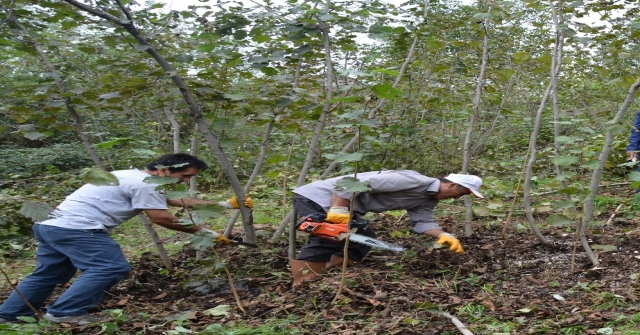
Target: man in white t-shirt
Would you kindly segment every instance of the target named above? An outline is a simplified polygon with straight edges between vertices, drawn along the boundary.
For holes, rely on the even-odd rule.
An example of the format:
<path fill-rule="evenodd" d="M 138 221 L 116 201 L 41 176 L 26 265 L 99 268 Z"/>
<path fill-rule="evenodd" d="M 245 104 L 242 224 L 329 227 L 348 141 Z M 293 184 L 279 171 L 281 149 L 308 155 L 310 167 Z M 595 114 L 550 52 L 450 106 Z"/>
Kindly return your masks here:
<path fill-rule="evenodd" d="M 190 198 L 180 199 L 168 199 L 155 188 L 159 185 L 145 182 L 145 178 L 152 176 L 177 178 L 181 182 L 185 182 L 208 167 L 206 163 L 188 154 L 180 153 L 165 155 L 148 164 L 145 170 L 123 170 L 111 172 L 119 179 L 119 186 L 97 186 L 89 184 L 84 185 L 66 198 L 50 215 L 50 219 L 34 224 L 33 229 L 38 242 L 37 265 L 33 273 L 22 280 L 16 289 L 0 307 L 0 323 L 16 321 L 18 316 L 30 316 L 35 312 L 23 301 L 23 297 L 36 309 L 40 309 L 58 284 L 67 283 L 80 270 L 81 274 L 65 292 L 52 304 L 46 307 L 45 318 L 56 323 L 64 322 L 82 325 L 96 321 L 88 313 L 88 309 L 100 303 L 105 291 L 127 276 L 131 269 L 119 245 L 109 235 L 109 231 L 144 211 L 152 222 L 172 230 L 193 233 L 204 231 L 212 234 L 218 243 L 230 244 L 229 240 L 219 234 L 194 225 L 186 226 L 179 223 L 179 219 L 168 211 L 168 205 L 193 207 L 198 204 L 218 204 L 228 208 L 239 208 L 238 198 L 234 197 L 225 202 L 217 202 Z M 253 201 L 247 197 L 243 205 L 253 208 Z"/>

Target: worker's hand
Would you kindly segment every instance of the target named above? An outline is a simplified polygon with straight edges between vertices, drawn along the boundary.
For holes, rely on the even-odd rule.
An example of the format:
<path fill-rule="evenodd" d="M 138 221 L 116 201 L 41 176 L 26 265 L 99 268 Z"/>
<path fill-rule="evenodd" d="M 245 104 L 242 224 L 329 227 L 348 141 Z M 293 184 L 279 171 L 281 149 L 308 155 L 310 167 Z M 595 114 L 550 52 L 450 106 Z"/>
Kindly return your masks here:
<path fill-rule="evenodd" d="M 328 212 L 326 217 L 326 221 L 336 224 L 348 224 L 350 220 L 349 210 L 348 207 L 338 206 L 334 207 L 330 207 L 329 212 Z"/>
<path fill-rule="evenodd" d="M 442 233 L 438 235 L 438 239 L 436 243 L 441 245 L 448 246 L 450 250 L 455 252 L 456 253 L 462 253 L 464 250 L 459 240 L 452 235 L 448 233 Z"/>
<path fill-rule="evenodd" d="M 237 197 L 236 198 L 235 196 L 227 200 L 227 201 L 232 207 L 236 209 L 240 208 L 239 203 Z M 251 208 L 253 208 L 254 204 L 252 199 L 250 197 L 246 197 L 244 203 L 245 206 Z"/>
<path fill-rule="evenodd" d="M 220 244 L 220 243 L 228 245 L 231 244 L 231 241 L 227 238 L 223 236 L 223 235 L 209 229 L 205 228 L 200 228 L 201 231 L 212 235 L 215 240 L 216 244 Z"/>

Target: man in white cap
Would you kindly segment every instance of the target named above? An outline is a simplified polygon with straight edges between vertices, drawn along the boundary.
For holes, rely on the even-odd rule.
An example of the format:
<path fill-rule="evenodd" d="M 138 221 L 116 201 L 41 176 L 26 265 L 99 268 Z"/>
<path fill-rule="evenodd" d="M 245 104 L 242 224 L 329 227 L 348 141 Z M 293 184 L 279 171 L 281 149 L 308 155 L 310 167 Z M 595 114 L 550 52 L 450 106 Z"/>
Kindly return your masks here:
<path fill-rule="evenodd" d="M 448 245 L 450 250 L 457 253 L 464 251 L 459 240 L 452 235 L 442 230 L 433 217 L 434 210 L 440 199 L 456 198 L 473 193 L 476 197 L 484 198 L 479 190 L 482 184 L 482 179 L 474 175 L 450 174 L 442 178 L 432 178 L 411 170 L 388 170 L 361 173 L 317 181 L 294 189 L 293 206 L 299 217 L 317 213 L 326 213 L 326 221 L 336 224 L 347 224 L 350 219 L 350 206 L 353 210 L 353 219 L 360 221 L 367 212 L 379 213 L 391 210 L 406 210 L 411 220 L 411 233 L 422 234 L 437 238 L 437 244 Z M 316 277 L 327 269 L 343 264 L 344 242 L 336 242 L 310 235 L 307 243 L 303 246 L 295 259 L 290 260 L 294 286 Z M 336 188 L 336 183 L 345 177 L 355 177 L 362 182 L 368 182 L 371 189 L 366 192 L 357 192 L 352 202 L 352 193 L 344 192 Z M 350 243 L 348 253 L 349 263 L 362 260 L 371 248 L 357 243 Z M 356 233 L 375 238 L 375 232 L 367 225 L 358 229 Z"/>

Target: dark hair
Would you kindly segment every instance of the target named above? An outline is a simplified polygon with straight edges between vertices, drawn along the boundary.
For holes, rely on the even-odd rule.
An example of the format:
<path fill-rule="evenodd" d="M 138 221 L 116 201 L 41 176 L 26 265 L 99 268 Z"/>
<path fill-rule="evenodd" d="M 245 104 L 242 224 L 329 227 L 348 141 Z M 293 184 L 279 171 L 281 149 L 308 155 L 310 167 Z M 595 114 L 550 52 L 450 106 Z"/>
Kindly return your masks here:
<path fill-rule="evenodd" d="M 163 166 L 168 167 L 170 172 L 178 172 L 186 170 L 190 167 L 194 167 L 201 171 L 207 170 L 208 166 L 205 162 L 191 155 L 184 153 L 176 153 L 174 154 L 170 154 L 164 155 L 151 162 L 147 164 L 146 168 L 150 171 L 155 171 L 159 169 L 157 166 Z M 174 167 L 175 165 L 179 165 L 181 164 L 185 164 L 180 166 Z"/>
<path fill-rule="evenodd" d="M 455 183 L 445 178 L 437 178 L 439 179 L 441 183 L 448 183 L 446 184 L 452 183 L 456 184 Z M 458 190 L 467 190 L 468 188 L 464 186 L 457 184 L 459 185 L 455 188 Z"/>

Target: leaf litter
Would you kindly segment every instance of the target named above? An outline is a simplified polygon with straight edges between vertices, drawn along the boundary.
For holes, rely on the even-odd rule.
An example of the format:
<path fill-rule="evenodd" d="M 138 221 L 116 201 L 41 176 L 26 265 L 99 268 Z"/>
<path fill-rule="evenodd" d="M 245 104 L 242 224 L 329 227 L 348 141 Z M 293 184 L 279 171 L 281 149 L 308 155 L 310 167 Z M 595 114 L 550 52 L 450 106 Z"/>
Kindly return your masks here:
<path fill-rule="evenodd" d="M 407 228 L 394 217 L 384 216 L 372 224 L 380 239 L 403 245 L 407 251 L 400 253 L 373 249 L 364 260 L 348 268 L 345 289 L 335 304 L 331 304 L 340 282 L 341 269 L 332 269 L 316 280 L 292 289 L 288 266 L 286 242 L 273 244 L 268 241 L 268 232 L 258 239 L 259 249 L 221 247 L 216 250 L 234 277 L 234 285 L 246 315 L 239 310 L 223 271 L 215 267 L 219 260 L 196 260 L 196 251 L 187 246 L 174 257 L 175 269 L 168 273 L 157 255 L 150 253 L 132 261 L 132 274 L 110 290 L 101 304 L 92 309 L 92 314 L 120 308 L 128 317 L 117 321 L 117 334 L 162 334 L 188 332 L 203 334 L 421 334 L 460 334 L 457 328 L 442 312 L 453 315 L 475 334 L 563 334 L 572 327 L 582 327 L 584 334 L 609 333 L 609 323 L 624 316 L 630 318 L 639 313 L 637 284 L 640 268 L 640 230 L 636 221 L 621 217 L 587 237 L 593 245 L 616 246 L 594 251 L 602 264 L 595 269 L 579 245 L 575 273 L 570 272 L 574 236 L 567 228 L 553 227 L 544 232 L 553 243 L 544 246 L 529 232 L 510 232 L 509 238 L 501 239 L 502 225 L 476 224 L 473 237 L 459 237 L 466 251 L 461 254 L 450 253 L 446 248 L 434 248 L 427 237 L 396 233 Z M 462 233 L 462 224 L 454 226 L 452 218 L 444 218 L 444 230 Z M 77 333 L 99 333 L 102 327 L 91 326 L 78 327 Z M 305 242 L 299 235 L 298 248 Z M 54 298 L 62 291 L 57 289 Z"/>

